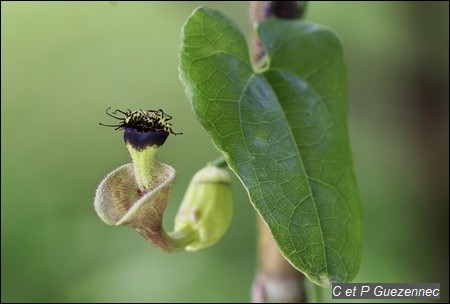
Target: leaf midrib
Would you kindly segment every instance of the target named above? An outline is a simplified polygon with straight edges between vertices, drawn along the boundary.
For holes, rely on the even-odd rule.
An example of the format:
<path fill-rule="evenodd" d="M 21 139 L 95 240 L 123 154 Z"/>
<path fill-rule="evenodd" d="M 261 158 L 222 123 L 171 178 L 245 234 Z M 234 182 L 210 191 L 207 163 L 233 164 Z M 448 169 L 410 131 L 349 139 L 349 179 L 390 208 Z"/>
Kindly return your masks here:
<path fill-rule="evenodd" d="M 269 72 L 278 73 L 286 73 L 293 74 L 288 71 L 283 70 L 279 69 L 275 70 L 270 68 L 263 73 L 264 74 L 259 74 L 264 78 L 266 82 L 272 90 L 277 102 L 282 110 L 281 112 L 285 119 L 289 132 L 290 137 L 295 144 L 295 148 L 297 152 L 297 157 L 301 165 L 307 181 L 308 188 L 309 194 L 313 202 L 314 210 L 316 215 L 317 221 L 320 231 L 321 242 L 326 270 L 328 274 L 328 267 L 326 251 L 324 237 L 321 222 L 319 216 L 315 199 L 312 191 L 311 186 L 309 181 L 310 177 L 308 173 L 301 157 L 300 150 L 299 150 L 297 141 L 296 141 L 291 128 L 290 120 L 286 117 L 286 112 L 283 107 L 278 96 L 276 94 L 275 90 L 273 90 L 271 84 L 265 76 L 265 74 Z M 295 244 L 292 240 L 291 234 L 289 234 L 293 247 L 296 248 Z M 298 74 L 294 74 L 297 78 L 298 78 Z"/>

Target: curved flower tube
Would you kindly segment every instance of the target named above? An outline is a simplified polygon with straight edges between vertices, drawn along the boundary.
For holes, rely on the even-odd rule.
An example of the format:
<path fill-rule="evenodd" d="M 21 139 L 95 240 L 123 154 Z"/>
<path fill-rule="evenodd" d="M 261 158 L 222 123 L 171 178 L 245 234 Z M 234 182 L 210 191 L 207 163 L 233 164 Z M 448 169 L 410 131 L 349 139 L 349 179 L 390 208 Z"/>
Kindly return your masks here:
<path fill-rule="evenodd" d="M 164 213 L 168 203 L 170 190 L 175 178 L 176 172 L 172 167 L 156 160 L 155 155 L 159 148 L 167 138 L 170 132 L 160 131 L 139 132 L 138 130 L 126 127 L 124 134 L 124 139 L 131 156 L 133 163 L 122 166 L 109 173 L 97 188 L 94 201 L 94 206 L 98 215 L 106 224 L 116 226 L 126 225 L 134 228 L 152 244 L 161 250 L 167 252 L 174 252 L 183 249 L 194 251 L 206 248 L 217 243 L 227 230 L 230 224 L 232 216 L 232 200 L 230 184 L 230 178 L 226 170 L 209 165 L 201 170 L 193 177 L 176 217 L 174 232 L 167 233 L 162 225 Z M 136 113 L 129 111 L 130 114 Z"/>

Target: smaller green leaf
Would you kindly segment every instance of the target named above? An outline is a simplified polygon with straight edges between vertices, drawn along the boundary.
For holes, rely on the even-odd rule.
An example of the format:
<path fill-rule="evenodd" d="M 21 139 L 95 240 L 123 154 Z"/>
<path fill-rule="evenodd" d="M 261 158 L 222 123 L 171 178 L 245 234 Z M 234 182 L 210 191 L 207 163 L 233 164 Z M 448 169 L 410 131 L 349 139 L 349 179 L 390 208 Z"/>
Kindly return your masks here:
<path fill-rule="evenodd" d="M 207 131 L 218 150 L 222 152 L 230 167 L 242 181 L 255 208 L 267 224 L 283 255 L 298 269 L 314 282 L 325 287 L 330 287 L 332 282 L 347 282 L 355 277 L 359 269 L 361 249 L 360 224 L 360 208 L 347 133 L 346 74 L 340 42 L 332 31 L 319 25 L 303 21 L 268 20 L 259 25 L 258 32 L 267 53 L 268 64 L 262 72 L 255 72 L 251 65 L 245 40 L 238 27 L 228 18 L 219 12 L 201 7 L 195 11 L 183 27 L 183 44 L 180 56 L 180 74 L 187 95 L 199 121 Z"/>

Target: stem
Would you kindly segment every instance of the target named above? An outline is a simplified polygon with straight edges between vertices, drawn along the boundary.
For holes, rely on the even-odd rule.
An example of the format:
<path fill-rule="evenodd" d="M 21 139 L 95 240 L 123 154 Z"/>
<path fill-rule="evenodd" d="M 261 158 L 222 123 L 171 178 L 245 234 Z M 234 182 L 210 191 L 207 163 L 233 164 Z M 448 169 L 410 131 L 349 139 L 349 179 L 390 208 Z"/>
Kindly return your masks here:
<path fill-rule="evenodd" d="M 307 1 L 250 1 L 250 18 L 251 26 L 254 27 L 258 23 L 266 19 L 274 18 L 289 19 L 293 19 L 302 18 L 305 14 L 307 6 Z M 264 50 L 259 39 L 255 33 L 253 33 L 252 44 L 252 59 L 255 64 L 263 58 L 264 54 Z"/>
<path fill-rule="evenodd" d="M 219 157 L 208 163 L 216 167 L 225 168 L 228 166 L 228 165 L 225 159 L 221 156 L 219 156 Z"/>
<path fill-rule="evenodd" d="M 199 240 L 198 232 L 194 230 L 188 229 L 184 229 L 167 233 L 163 227 L 159 230 L 155 231 L 147 227 L 136 228 L 139 233 L 146 238 L 149 242 L 162 251 L 170 253 L 179 251 L 185 249 L 185 247 Z"/>
<path fill-rule="evenodd" d="M 253 283 L 252 292 L 252 301 L 256 303 L 298 303 L 305 302 L 305 292 L 303 286 L 303 282 L 304 276 L 289 263 L 281 254 L 276 243 L 273 238 L 267 226 L 262 219 L 258 215 L 258 229 L 259 233 L 258 244 L 258 248 L 259 256 L 256 277 Z"/>
<path fill-rule="evenodd" d="M 258 262 L 256 276 L 253 283 L 252 292 L 252 301 L 265 303 L 270 302 L 305 302 L 306 298 L 303 283 L 304 276 L 289 263 L 281 254 L 276 243 L 271 234 L 268 227 L 258 215 L 258 229 L 259 233 L 258 244 Z M 250 20 L 254 29 L 257 23 L 269 18 L 298 19 L 304 14 L 306 6 L 306 1 L 250 1 Z M 255 33 L 253 33 L 252 46 L 252 58 L 255 65 L 263 59 L 264 55 L 264 50 L 259 39 Z"/>
<path fill-rule="evenodd" d="M 146 221 L 144 219 L 144 225 L 134 225 L 133 227 L 153 245 L 162 251 L 167 252 L 176 252 L 184 249 L 186 247 L 200 240 L 199 231 L 191 226 L 186 226 L 181 229 L 170 232 L 166 232 L 162 224 L 163 214 L 148 214 L 153 217 Z M 153 209 L 157 210 L 158 206 L 155 205 Z M 153 224 L 149 222 L 153 220 Z"/>
<path fill-rule="evenodd" d="M 187 246 L 197 241 L 198 241 L 199 237 L 198 232 L 190 227 L 185 227 L 185 228 L 165 234 L 169 242 L 173 244 L 173 246 L 178 248 L 183 249 Z"/>

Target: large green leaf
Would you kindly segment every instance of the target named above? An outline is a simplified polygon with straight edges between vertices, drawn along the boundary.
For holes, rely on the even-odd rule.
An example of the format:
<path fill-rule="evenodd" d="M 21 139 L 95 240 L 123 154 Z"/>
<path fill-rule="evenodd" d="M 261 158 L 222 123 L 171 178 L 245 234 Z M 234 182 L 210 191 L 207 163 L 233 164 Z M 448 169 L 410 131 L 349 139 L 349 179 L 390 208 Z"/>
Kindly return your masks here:
<path fill-rule="evenodd" d="M 360 239 L 360 209 L 347 134 L 346 112 L 346 74 L 340 42 L 332 31 L 319 25 L 299 20 L 294 21 L 270 20 L 258 25 L 258 32 L 268 54 L 267 65 L 263 71 L 254 71 L 250 62 L 247 42 L 235 23 L 220 12 L 205 8 L 198 8 L 185 24 L 183 31 L 180 70 L 181 79 L 196 116 L 247 190 L 251 201 L 269 227 L 283 255 L 298 269 L 319 285 L 329 287 L 332 282 L 345 282 L 354 278 L 359 268 L 361 248 Z"/>

